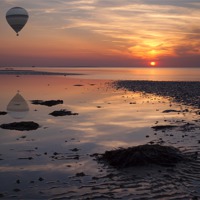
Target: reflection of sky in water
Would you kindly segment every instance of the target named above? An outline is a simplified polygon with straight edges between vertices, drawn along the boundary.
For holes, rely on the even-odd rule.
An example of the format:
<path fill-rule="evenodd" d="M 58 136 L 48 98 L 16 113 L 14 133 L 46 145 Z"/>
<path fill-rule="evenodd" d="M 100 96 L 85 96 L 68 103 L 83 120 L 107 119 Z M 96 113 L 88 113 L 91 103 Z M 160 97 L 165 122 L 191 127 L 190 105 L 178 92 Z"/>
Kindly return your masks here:
<path fill-rule="evenodd" d="M 144 136 L 146 136 L 153 132 L 150 127 L 157 121 L 164 120 L 168 118 L 182 118 L 182 114 L 178 115 L 177 113 L 169 114 L 163 114 L 161 110 L 169 109 L 169 102 L 161 97 L 149 96 L 145 96 L 139 93 L 132 93 L 113 90 L 103 83 L 103 81 L 93 80 L 82 80 L 66 78 L 52 77 L 43 77 L 41 85 L 40 77 L 29 77 L 29 81 L 27 84 L 20 88 L 26 98 L 30 100 L 37 99 L 45 100 L 56 99 L 63 99 L 65 104 L 49 107 L 38 105 L 32 105 L 29 100 L 30 112 L 24 120 L 32 120 L 39 123 L 42 127 L 35 131 L 24 132 L 3 130 L 0 131 L 5 134 L 4 136 L 8 141 L 8 143 L 29 145 L 33 144 L 37 146 L 37 144 L 44 145 L 42 148 L 50 148 L 57 145 L 60 148 L 66 148 L 58 143 L 71 137 L 80 140 L 79 144 L 83 149 L 87 149 L 87 145 L 94 146 L 88 150 L 95 153 L 96 147 L 102 151 L 116 147 L 142 144 L 150 140 Z M 50 112 L 61 109 L 66 109 L 80 114 L 76 116 L 54 117 L 49 115 Z M 9 141 L 10 136 L 11 137 L 17 138 L 19 134 L 27 136 L 24 140 L 20 139 L 19 141 Z M 14 120 L 7 115 L 6 117 L 1 117 L 1 122 L 11 122 Z M 6 102 L 2 102 L 1 109 L 2 111 L 6 106 Z M 13 86 L 17 89 L 19 89 L 17 85 L 18 81 L 17 78 Z M 80 84 L 83 86 L 73 86 L 76 84 Z M 35 82 L 35 78 L 39 79 Z M 4 146 L 6 143 L 4 140 Z"/>
<path fill-rule="evenodd" d="M 153 67 L 141 68 L 128 68 L 124 67 L 116 68 L 110 68 L 106 67 L 106 68 L 101 67 L 97 68 L 64 68 L 66 67 L 60 68 L 56 67 L 46 68 L 38 68 L 38 67 L 34 69 L 36 70 L 54 72 L 75 73 L 81 73 L 85 75 L 80 78 L 92 79 L 90 78 L 96 79 L 117 80 L 144 80 L 165 81 L 200 81 L 200 72 L 199 68 L 161 68 L 157 67 L 151 68 Z M 74 76 L 76 77 L 80 77 L 79 74 L 78 76 Z"/>
<path fill-rule="evenodd" d="M 181 110 L 180 106 L 173 104 L 171 108 L 169 100 L 161 97 L 121 91 L 113 89 L 107 85 L 104 81 L 94 80 L 83 80 L 66 77 L 56 77 L 47 76 L 41 77 L 37 76 L 31 77 L 13 77 L 13 80 L 8 82 L 7 76 L 3 77 L 5 83 L 2 87 L 5 94 L 2 98 L 0 110 L 5 110 L 9 100 L 16 91 L 20 90 L 28 102 L 30 111 L 22 121 L 35 121 L 41 125 L 40 129 L 33 131 L 26 131 L 22 132 L 18 131 L 1 130 L 0 159 L 1 157 L 0 176 L 5 177 L 4 171 L 8 176 L 4 188 L 9 187 L 9 180 L 20 178 L 29 179 L 35 179 L 40 176 L 46 176 L 49 182 L 51 180 L 63 179 L 63 173 L 65 177 L 73 176 L 78 172 L 83 171 L 88 174 L 93 175 L 97 173 L 98 169 L 96 162 L 92 161 L 89 155 L 98 152 L 100 153 L 113 148 L 143 144 L 153 140 L 158 140 L 161 135 L 154 135 L 154 131 L 150 128 L 158 121 L 158 124 L 167 124 L 170 119 L 171 123 L 177 119 L 191 120 L 192 116 L 190 113 L 183 114 L 173 113 L 164 114 L 162 110 L 173 109 Z M 60 99 L 64 100 L 64 104 L 51 107 L 30 104 L 30 100 L 37 100 L 35 99 L 43 100 Z M 48 114 L 53 110 L 67 109 L 80 114 L 74 116 L 54 117 Z M 0 116 L 1 123 L 9 123 L 15 121 L 10 115 Z M 79 154 L 79 159 L 70 159 Z M 181 134 L 174 139 L 181 139 Z M 73 181 L 67 184 L 76 185 Z M 55 152 L 59 154 L 55 160 Z M 72 151 L 76 147 L 78 151 Z M 14 176 L 12 172 L 19 174 Z M 83 86 L 73 86 L 79 84 Z M 70 182 L 70 177 L 66 179 Z"/>

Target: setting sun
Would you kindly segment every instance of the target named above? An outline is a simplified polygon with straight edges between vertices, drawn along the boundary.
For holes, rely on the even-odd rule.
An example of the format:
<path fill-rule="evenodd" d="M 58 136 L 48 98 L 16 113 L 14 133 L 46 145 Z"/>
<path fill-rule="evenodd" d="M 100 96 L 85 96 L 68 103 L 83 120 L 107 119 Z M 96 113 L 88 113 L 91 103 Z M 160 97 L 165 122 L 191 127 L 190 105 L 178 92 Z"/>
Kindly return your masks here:
<path fill-rule="evenodd" d="M 156 62 L 155 61 L 151 61 L 150 64 L 152 66 L 156 66 Z"/>

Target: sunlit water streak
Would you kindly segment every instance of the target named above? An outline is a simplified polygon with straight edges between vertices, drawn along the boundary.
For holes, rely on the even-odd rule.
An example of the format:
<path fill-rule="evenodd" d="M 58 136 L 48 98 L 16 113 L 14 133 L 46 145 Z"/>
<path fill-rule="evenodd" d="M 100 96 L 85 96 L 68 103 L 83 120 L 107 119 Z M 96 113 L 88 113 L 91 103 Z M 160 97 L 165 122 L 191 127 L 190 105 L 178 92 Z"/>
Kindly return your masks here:
<path fill-rule="evenodd" d="M 27 70 L 43 71 L 47 72 L 70 73 L 84 74 L 84 76 L 82 75 L 76 75 L 75 77 L 83 79 L 95 79 L 118 80 L 142 80 L 165 81 L 200 81 L 200 68 L 195 68 L 191 67 L 185 68 L 161 68 L 157 67 L 137 68 L 131 68 L 123 67 L 124 66 L 116 68 L 112 67 L 113 68 L 105 67 L 98 67 L 94 68 L 90 67 L 38 67 L 30 68 L 32 67 L 27 68 L 23 67 L 14 68 L 12 69 Z M 5 68 L 0 68 L 1 69 L 7 69 Z"/>
<path fill-rule="evenodd" d="M 151 127 L 156 124 L 176 124 L 182 121 L 199 123 L 197 116 L 192 108 L 172 103 L 170 99 L 138 92 L 136 93 L 114 89 L 108 81 L 98 79 L 91 73 L 90 79 L 78 77 L 50 76 L 0 76 L 0 88 L 3 94 L 1 98 L 0 111 L 5 111 L 7 105 L 18 89 L 28 103 L 31 111 L 22 119 L 15 119 L 10 115 L 0 116 L 0 124 L 18 121 L 28 121 L 32 120 L 38 122 L 41 126 L 37 131 L 11 131 L 0 129 L 1 136 L 0 155 L 0 178 L 5 181 L 0 186 L 0 197 L 23 199 L 33 198 L 54 199 L 188 199 L 200 196 L 199 186 L 200 174 L 200 163 L 199 156 L 190 163 L 180 163 L 175 168 L 167 167 L 146 167 L 122 170 L 117 170 L 105 165 L 96 162 L 90 155 L 96 152 L 100 153 L 114 148 L 125 147 L 147 143 L 151 141 L 160 142 L 178 147 L 187 154 L 192 155 L 199 151 L 199 128 L 188 132 L 177 130 L 163 132 L 159 131 L 153 131 Z M 53 99 L 62 99 L 65 104 L 49 107 L 31 104 L 30 100 L 36 99 L 48 100 Z M 56 117 L 49 116 L 49 112 L 61 109 L 67 109 L 80 114 L 76 116 Z M 189 113 L 161 113 L 167 109 L 184 110 L 189 109 Z"/>
<path fill-rule="evenodd" d="M 144 80 L 165 81 L 200 81 L 200 69 L 198 68 L 161 68 L 157 67 L 139 68 L 130 68 L 122 67 L 120 68 L 47 68 L 47 71 L 58 72 L 78 73 L 82 73 L 85 74 L 82 78 L 90 79 L 92 78 L 97 79 L 118 80 Z M 40 70 L 44 70 L 46 68 L 37 68 Z"/>

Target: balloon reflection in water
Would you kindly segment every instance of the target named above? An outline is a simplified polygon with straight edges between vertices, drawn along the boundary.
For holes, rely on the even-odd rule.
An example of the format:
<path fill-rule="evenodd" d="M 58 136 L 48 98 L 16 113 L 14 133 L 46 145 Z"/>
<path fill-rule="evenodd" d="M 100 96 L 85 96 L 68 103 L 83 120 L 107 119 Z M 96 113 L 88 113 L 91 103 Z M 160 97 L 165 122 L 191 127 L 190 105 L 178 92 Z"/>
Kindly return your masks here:
<path fill-rule="evenodd" d="M 20 119 L 25 117 L 29 110 L 29 108 L 28 104 L 21 94 L 20 95 L 18 91 L 17 93 L 11 100 L 7 106 L 7 110 L 8 112 L 13 118 Z"/>

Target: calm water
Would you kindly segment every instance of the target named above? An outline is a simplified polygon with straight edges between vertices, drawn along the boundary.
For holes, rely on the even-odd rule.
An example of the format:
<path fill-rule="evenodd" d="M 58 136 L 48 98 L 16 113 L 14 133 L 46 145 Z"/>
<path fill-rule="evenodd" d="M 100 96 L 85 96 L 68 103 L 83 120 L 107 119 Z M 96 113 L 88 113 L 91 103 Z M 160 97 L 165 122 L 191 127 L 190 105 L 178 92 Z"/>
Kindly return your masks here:
<path fill-rule="evenodd" d="M 26 69 L 52 72 L 75 73 L 82 73 L 85 75 L 80 78 L 83 79 L 97 79 L 118 80 L 145 80 L 166 81 L 200 81 L 200 69 L 198 68 L 156 68 L 158 67 L 151 68 L 153 67 L 145 68 L 124 68 L 126 67 L 118 68 L 84 68 L 76 67 L 72 68 L 68 67 L 67 68 L 63 67 L 42 67 L 26 68 L 22 67 L 20 68 L 12 68 L 15 69 Z M 80 77 L 79 75 L 75 77 Z M 1 69 L 6 69 L 4 68 L 0 68 Z"/>
<path fill-rule="evenodd" d="M 92 79 L 99 79 L 118 80 L 145 80 L 166 81 L 200 81 L 200 69 L 198 68 L 150 68 L 152 67 L 146 68 L 57 68 L 53 67 L 55 68 L 33 68 L 36 70 L 44 70 L 56 72 L 74 72 L 86 74 L 81 78 Z"/>
<path fill-rule="evenodd" d="M 184 71 L 167 69 L 167 73 L 163 73 L 165 69 L 122 69 L 94 69 L 51 69 L 43 68 L 38 70 L 48 71 L 79 72 L 86 74 L 77 76 L 36 76 L 20 75 L 19 77 L 11 75 L 0 75 L 0 111 L 5 111 L 9 102 L 18 91 L 26 100 L 30 109 L 23 118 L 19 119 L 11 112 L 6 115 L 0 115 L 0 124 L 23 121 L 33 121 L 40 124 L 40 128 L 34 131 L 13 131 L 0 129 L 0 180 L 4 180 L 0 187 L 0 197 L 7 199 L 142 199 L 189 199 L 193 197 L 200 197 L 199 183 L 200 177 L 200 167 L 198 158 L 197 163 L 181 164 L 174 168 L 163 168 L 159 167 L 149 168 L 138 168 L 130 171 L 126 170 L 117 170 L 97 163 L 90 155 L 94 153 L 100 153 L 114 148 L 145 144 L 151 141 L 157 142 L 161 141 L 165 144 L 175 146 L 186 152 L 194 152 L 199 151 L 198 141 L 200 140 L 199 129 L 195 129 L 187 133 L 179 130 L 167 132 L 154 132 L 151 127 L 157 124 L 177 124 L 198 122 L 198 117 L 192 108 L 172 103 L 170 99 L 159 96 L 117 90 L 111 86 L 112 82 L 109 80 L 124 79 L 147 80 L 196 80 L 198 69 Z M 31 100 L 42 100 L 61 99 L 65 103 L 51 107 L 31 104 Z M 54 117 L 48 113 L 61 109 L 65 109 L 80 114 L 72 116 Z M 186 108 L 190 111 L 186 113 L 162 113 L 167 109 L 185 110 Z"/>

